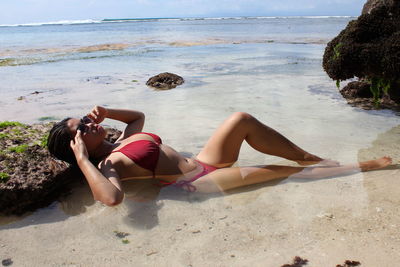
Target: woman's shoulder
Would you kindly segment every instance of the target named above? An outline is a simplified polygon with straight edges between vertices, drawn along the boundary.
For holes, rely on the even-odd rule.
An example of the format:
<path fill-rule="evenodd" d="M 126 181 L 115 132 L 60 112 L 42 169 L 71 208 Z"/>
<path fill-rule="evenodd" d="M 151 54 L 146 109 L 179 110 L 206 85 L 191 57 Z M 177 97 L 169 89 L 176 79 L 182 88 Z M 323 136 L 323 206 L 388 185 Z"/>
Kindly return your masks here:
<path fill-rule="evenodd" d="M 105 167 L 112 168 L 114 164 L 115 164 L 118 162 L 119 158 L 117 154 L 119 153 L 113 153 L 116 152 L 115 149 L 110 153 L 111 154 L 106 155 L 103 159 L 99 161 L 97 166 L 100 170 L 101 169 Z M 118 147 L 116 148 L 117 150 L 118 148 Z"/>

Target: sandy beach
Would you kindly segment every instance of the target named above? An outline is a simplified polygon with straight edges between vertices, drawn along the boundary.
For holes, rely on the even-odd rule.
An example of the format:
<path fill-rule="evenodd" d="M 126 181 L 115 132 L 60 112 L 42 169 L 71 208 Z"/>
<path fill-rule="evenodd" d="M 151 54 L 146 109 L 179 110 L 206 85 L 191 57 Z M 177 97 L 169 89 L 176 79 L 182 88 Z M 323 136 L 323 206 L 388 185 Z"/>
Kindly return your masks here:
<path fill-rule="evenodd" d="M 110 208 L 94 201 L 87 185 L 83 183 L 67 197 L 47 207 L 21 217 L 0 217 L 0 260 L 13 266 L 257 266 L 277 267 L 290 262 L 296 255 L 309 260 L 309 267 L 333 267 L 347 260 L 357 260 L 365 267 L 396 266 L 400 259 L 399 205 L 400 201 L 400 131 L 398 115 L 390 110 L 365 111 L 348 105 L 321 67 L 321 60 L 325 44 L 316 41 L 334 36 L 348 20 L 323 21 L 331 31 L 326 34 L 296 32 L 279 37 L 280 42 L 266 42 L 276 37 L 266 36 L 263 43 L 246 41 L 245 35 L 240 43 L 224 42 L 204 43 L 204 32 L 183 42 L 179 35 L 168 42 L 160 41 L 154 45 L 154 36 L 144 45 L 125 45 L 125 35 L 117 36 L 114 46 L 106 46 L 107 31 L 91 43 L 85 39 L 81 45 L 70 47 L 51 45 L 58 51 L 89 54 L 60 56 L 46 53 L 40 54 L 43 61 L 29 65 L 0 67 L 6 75 L 0 89 L 0 120 L 15 120 L 27 123 L 61 119 L 67 116 L 81 116 L 96 104 L 112 107 L 139 109 L 145 113 L 147 120 L 144 130 L 159 134 L 165 143 L 182 152 L 196 155 L 219 124 L 234 111 L 245 111 L 277 130 L 303 148 L 322 157 L 349 163 L 390 155 L 394 165 L 382 170 L 325 179 L 309 180 L 289 178 L 213 195 L 190 193 L 171 187 L 164 188 L 154 201 L 136 202 L 129 198 L 140 190 L 137 182 L 125 182 L 126 198 L 120 206 Z M 149 77 L 165 71 L 176 73 L 185 78 L 185 84 L 169 91 L 155 91 L 144 85 Z M 244 143 L 237 166 L 278 164 L 291 166 L 295 163 L 255 152 Z M 201 22 L 206 27 L 215 27 L 217 35 L 227 34 L 224 29 Z M 121 124 L 106 119 L 104 125 L 121 128 Z M 305 40 L 307 35 L 314 37 L 307 43 L 298 44 L 296 40 Z M 285 22 L 296 30 L 296 22 Z M 161 29 L 177 27 L 169 23 Z M 14 54 L 5 48 L 0 53 Z M 54 42 L 62 43 L 62 34 Z M 47 57 L 57 58 L 53 63 Z M 71 37 L 78 39 L 80 33 Z"/>
<path fill-rule="evenodd" d="M 286 179 L 236 190 L 225 194 L 211 195 L 188 193 L 175 188 L 163 189 L 155 201 L 140 203 L 128 199 L 137 192 L 135 182 L 124 182 L 127 193 L 124 203 L 114 209 L 93 201 L 88 187 L 83 184 L 61 202 L 21 218 L 2 218 L 0 241 L 2 259 L 11 258 L 16 266 L 246 266 L 250 264 L 256 266 L 280 266 L 291 261 L 295 255 L 309 260 L 308 266 L 335 266 L 347 260 L 358 260 L 365 266 L 393 266 L 400 258 L 397 248 L 400 244 L 398 228 L 399 217 L 398 210 L 400 199 L 398 192 L 400 171 L 398 165 L 382 170 L 327 179 L 311 180 Z M 399 162 L 399 140 L 400 126 L 378 136 L 371 147 L 359 150 L 358 156 L 360 160 L 373 157 L 377 152 L 392 155 L 395 162 Z M 291 163 L 277 160 L 278 165 Z"/>
<path fill-rule="evenodd" d="M 92 201 L 88 188 L 84 187 L 77 190 L 66 200 L 6 226 L 2 226 L 0 242 L 3 259 L 10 257 L 16 266 L 208 266 L 280 266 L 298 255 L 309 260 L 309 266 L 335 266 L 347 259 L 360 261 L 363 266 L 390 266 L 400 259 L 397 249 L 400 241 L 398 236 L 399 170 L 393 169 L 310 182 L 299 182 L 292 180 L 249 188 L 221 196 L 206 197 L 174 192 L 163 192 L 157 201 L 146 203 L 137 203 L 127 200 L 116 208 L 108 208 Z M 122 238 L 116 236 L 116 231 L 128 234 Z"/>

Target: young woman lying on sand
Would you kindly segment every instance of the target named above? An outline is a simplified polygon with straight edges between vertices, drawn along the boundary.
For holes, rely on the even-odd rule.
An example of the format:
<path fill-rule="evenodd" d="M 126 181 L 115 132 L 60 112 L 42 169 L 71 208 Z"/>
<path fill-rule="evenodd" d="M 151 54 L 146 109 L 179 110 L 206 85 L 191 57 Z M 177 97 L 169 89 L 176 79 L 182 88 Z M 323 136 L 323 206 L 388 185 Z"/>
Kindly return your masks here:
<path fill-rule="evenodd" d="M 72 163 L 77 163 L 87 180 L 95 199 L 107 205 L 112 206 L 121 203 L 124 195 L 120 181 L 130 179 L 156 179 L 160 186 L 172 185 L 181 187 L 186 190 L 206 193 L 224 191 L 239 187 L 287 177 L 310 178 L 322 178 L 351 173 L 357 171 L 368 171 L 383 168 L 391 164 L 391 158 L 387 157 L 346 165 L 340 165 L 337 161 L 326 160 L 305 151 L 297 146 L 273 129 L 265 125 L 247 113 L 239 112 L 234 113 L 222 123 L 200 152 L 195 158 L 186 158 L 170 147 L 162 143 L 161 139 L 155 134 L 141 132 L 146 118 L 142 112 L 131 110 L 113 109 L 95 106 L 91 112 L 82 119 L 74 118 L 67 118 L 55 125 L 50 132 L 48 139 L 48 147 L 51 154 L 60 159 Z M 241 145 L 244 141 L 259 152 L 284 158 L 304 166 L 317 164 L 325 166 L 301 167 L 272 165 L 245 167 L 231 167 L 237 161 Z M 128 124 L 116 143 L 111 143 L 105 140 L 106 132 L 99 124 L 106 118 L 117 120 Z M 101 160 L 96 168 L 88 157 Z"/>

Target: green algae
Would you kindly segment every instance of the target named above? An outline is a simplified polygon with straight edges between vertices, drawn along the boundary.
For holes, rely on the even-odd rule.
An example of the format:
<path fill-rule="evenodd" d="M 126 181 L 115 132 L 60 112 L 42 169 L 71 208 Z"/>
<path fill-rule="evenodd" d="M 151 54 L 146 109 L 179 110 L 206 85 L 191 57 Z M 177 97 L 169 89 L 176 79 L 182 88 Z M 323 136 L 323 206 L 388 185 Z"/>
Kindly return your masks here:
<path fill-rule="evenodd" d="M 28 147 L 28 145 L 26 144 L 21 144 L 23 145 L 19 145 L 14 147 L 10 147 L 9 150 L 11 152 L 22 153 L 26 151 Z"/>
<path fill-rule="evenodd" d="M 0 122 L 0 129 L 8 127 L 18 126 L 23 127 L 24 127 L 25 129 L 26 125 L 19 122 L 11 121 L 2 121 L 4 122 Z"/>
<path fill-rule="evenodd" d="M 47 147 L 48 139 L 49 134 L 48 133 L 44 135 L 40 138 L 40 142 L 39 144 L 40 146 L 45 148 Z"/>
<path fill-rule="evenodd" d="M 10 175 L 6 173 L 2 172 L 0 172 L 0 182 L 6 182 L 10 177 Z"/>
<path fill-rule="evenodd" d="M 6 133 L 0 133 L 0 139 L 6 139 L 10 137 L 10 135 Z"/>
<path fill-rule="evenodd" d="M 341 48 L 343 44 L 342 43 L 338 43 L 333 49 L 334 51 L 333 60 L 335 60 L 339 59 L 340 55 L 340 48 Z"/>
<path fill-rule="evenodd" d="M 383 78 L 378 77 L 374 77 L 370 79 L 371 86 L 370 87 L 370 91 L 372 92 L 375 105 L 378 108 L 380 105 L 380 98 L 382 95 L 383 94 L 388 94 L 388 92 L 391 86 L 391 81 L 388 80 Z"/>
<path fill-rule="evenodd" d="M 14 134 L 17 136 L 19 136 L 23 134 L 21 130 L 17 128 L 11 130 L 13 133 Z"/>
<path fill-rule="evenodd" d="M 0 59 L 0 66 L 14 66 L 15 62 L 15 59 L 11 58 L 6 58 L 4 59 Z"/>
<path fill-rule="evenodd" d="M 58 119 L 52 116 L 43 116 L 45 117 L 41 117 L 37 120 L 42 121 L 53 121 Z"/>

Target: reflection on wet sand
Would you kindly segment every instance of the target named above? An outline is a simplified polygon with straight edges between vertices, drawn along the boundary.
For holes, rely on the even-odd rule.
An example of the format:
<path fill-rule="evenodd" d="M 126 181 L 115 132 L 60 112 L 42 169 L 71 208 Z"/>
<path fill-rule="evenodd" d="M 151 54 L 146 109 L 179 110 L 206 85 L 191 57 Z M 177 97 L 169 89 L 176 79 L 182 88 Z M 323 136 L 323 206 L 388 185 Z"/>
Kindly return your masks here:
<path fill-rule="evenodd" d="M 258 166 L 238 167 L 224 168 L 218 169 L 190 183 L 186 183 L 183 188 L 189 191 L 194 191 L 204 193 L 224 192 L 228 190 L 248 185 L 267 182 L 279 179 L 289 178 L 302 179 L 319 179 L 339 176 L 343 176 L 356 173 L 382 169 L 390 165 L 392 161 L 390 157 L 383 157 L 379 159 L 350 164 L 340 164 L 333 161 L 328 162 L 333 165 L 323 166 L 316 165 L 308 166 L 294 166 L 272 165 Z"/>
<path fill-rule="evenodd" d="M 273 165 L 222 168 L 214 171 L 194 181 L 185 180 L 189 178 L 184 177 L 168 187 L 163 187 L 156 179 L 134 180 L 123 181 L 123 187 L 125 194 L 125 203 L 134 202 L 144 203 L 149 202 L 153 202 L 160 198 L 165 199 L 173 199 L 188 200 L 188 193 L 220 193 L 224 194 L 235 188 L 235 192 L 241 192 L 241 187 L 256 184 L 264 184 L 273 181 L 281 181 L 287 178 L 299 179 L 305 181 L 312 181 L 318 179 L 350 175 L 356 173 L 381 169 L 389 166 L 391 163 L 390 157 L 384 157 L 377 160 L 367 161 L 351 164 L 331 166 L 316 165 L 308 166 L 295 166 Z M 86 211 L 86 207 L 92 205 L 94 201 L 87 184 L 83 186 L 75 189 L 70 197 L 61 202 L 61 208 L 67 215 L 76 215 Z M 161 189 L 174 189 L 164 192 L 161 195 Z"/>

